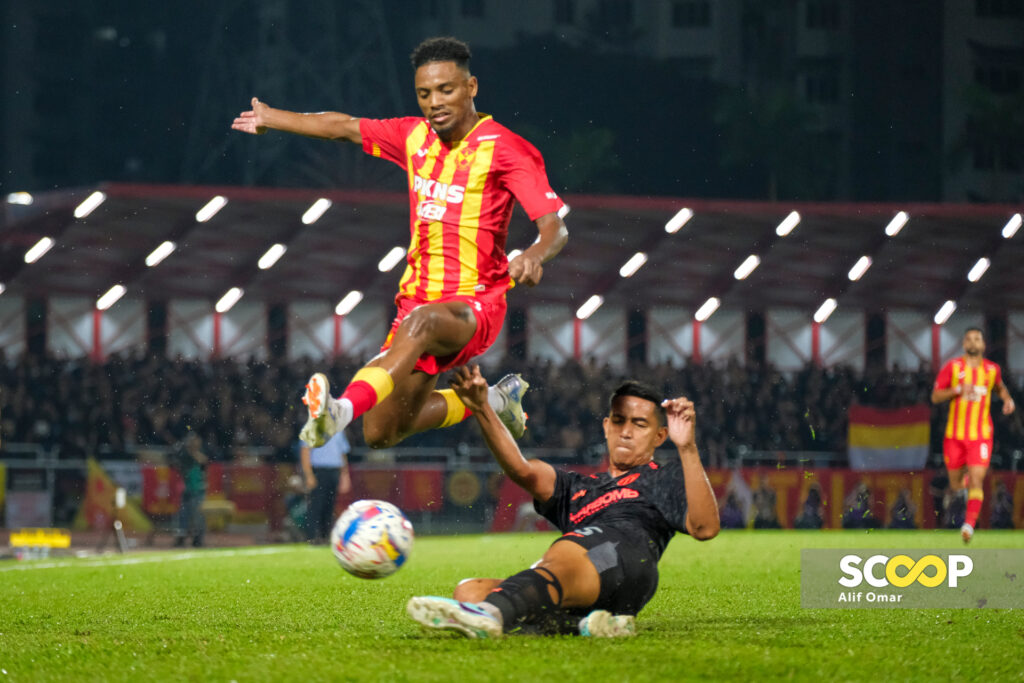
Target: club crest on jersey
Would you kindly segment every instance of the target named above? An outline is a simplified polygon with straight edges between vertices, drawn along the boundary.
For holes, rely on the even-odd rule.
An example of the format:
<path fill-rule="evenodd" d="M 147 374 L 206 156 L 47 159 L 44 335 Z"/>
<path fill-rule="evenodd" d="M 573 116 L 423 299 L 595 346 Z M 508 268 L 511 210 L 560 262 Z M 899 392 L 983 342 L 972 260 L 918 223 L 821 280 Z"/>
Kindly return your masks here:
<path fill-rule="evenodd" d="M 467 170 L 471 165 L 476 153 L 476 149 L 463 148 L 457 153 L 456 160 L 456 165 L 459 170 Z"/>
<path fill-rule="evenodd" d="M 454 204 L 459 204 L 463 201 L 466 189 L 464 186 L 453 184 L 442 183 L 436 180 L 424 178 L 417 175 L 413 179 L 413 192 L 417 193 L 423 199 L 429 199 Z"/>

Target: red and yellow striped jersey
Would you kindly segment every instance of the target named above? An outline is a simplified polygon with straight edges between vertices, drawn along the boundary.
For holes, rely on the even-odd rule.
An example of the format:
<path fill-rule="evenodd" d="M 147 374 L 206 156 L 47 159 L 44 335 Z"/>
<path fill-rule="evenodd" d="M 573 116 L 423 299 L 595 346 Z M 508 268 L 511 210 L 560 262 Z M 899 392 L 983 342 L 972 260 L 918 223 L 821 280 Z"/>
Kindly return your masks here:
<path fill-rule="evenodd" d="M 449 145 L 438 137 L 425 118 L 362 119 L 359 125 L 365 153 L 391 160 L 407 170 L 410 196 L 411 241 L 407 254 L 407 264 L 396 299 L 407 297 L 420 301 L 437 301 L 459 296 L 486 298 L 503 297 L 509 286 L 508 264 L 504 246 L 515 199 L 519 201 L 532 221 L 562 208 L 563 203 L 549 185 L 542 157 L 535 146 L 483 114 L 477 124 L 463 139 Z"/>
<path fill-rule="evenodd" d="M 949 410 L 945 438 L 972 441 L 992 439 L 993 427 L 990 412 L 992 393 L 1002 385 L 1000 365 L 983 358 L 979 367 L 970 367 L 965 356 L 948 361 L 942 368 L 934 384 L 934 389 L 944 389 L 962 387 L 960 394 L 951 398 Z"/>

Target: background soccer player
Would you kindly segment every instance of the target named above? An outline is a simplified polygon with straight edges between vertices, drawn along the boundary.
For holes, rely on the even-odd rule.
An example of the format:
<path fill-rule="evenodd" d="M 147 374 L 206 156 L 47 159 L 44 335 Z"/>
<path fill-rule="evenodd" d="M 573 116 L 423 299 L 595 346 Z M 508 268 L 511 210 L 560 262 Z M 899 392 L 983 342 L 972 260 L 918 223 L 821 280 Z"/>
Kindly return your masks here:
<path fill-rule="evenodd" d="M 526 460 L 487 402 L 487 383 L 476 366 L 457 370 L 451 385 L 473 412 L 490 450 L 506 474 L 533 497 L 536 509 L 563 532 L 534 566 L 506 579 L 474 579 L 460 583 L 453 599 L 427 596 L 411 598 L 406 608 L 410 616 L 426 627 L 454 630 L 469 637 L 496 637 L 523 627 L 547 633 L 578 633 L 597 636 L 630 635 L 635 632 L 634 617 L 654 595 L 658 581 L 657 563 L 676 530 L 703 541 L 715 537 L 720 529 L 716 498 L 703 468 L 695 442 L 695 412 L 693 403 L 683 397 L 665 401 L 650 386 L 628 381 L 614 391 L 603 425 L 610 460 L 607 472 L 588 476 L 557 470 L 541 460 Z M 668 437 L 676 447 L 677 455 L 659 465 L 653 461 L 654 452 Z"/>
<path fill-rule="evenodd" d="M 478 80 L 469 72 L 470 48 L 454 38 L 434 38 L 420 43 L 411 56 L 415 72 L 415 91 L 423 117 L 372 120 L 333 112 L 306 114 L 274 109 L 253 97 L 252 110 L 239 114 L 231 128 L 255 135 L 273 129 L 319 138 L 360 143 L 366 153 L 392 161 L 408 171 L 411 219 L 411 240 L 396 302 L 398 312 L 380 354 L 356 374 L 338 401 L 330 397 L 328 379 L 318 372 L 309 381 L 305 398 L 310 416 L 300 438 L 315 446 L 365 412 L 363 423 L 365 441 L 373 447 L 387 447 L 414 433 L 463 421 L 469 413 L 452 390 L 434 390 L 438 374 L 484 352 L 497 338 L 505 318 L 505 293 L 514 283 L 536 286 L 543 274 L 542 264 L 555 256 L 567 242 L 567 230 L 558 213 L 566 206 L 551 189 L 540 153 L 529 143 L 475 108 Z M 526 383 L 512 374 L 500 382 L 489 398 L 507 425 L 518 437 L 526 426 L 520 403 Z M 509 263 L 504 252 L 507 230 L 515 200 L 519 201 L 540 232 L 537 241 Z"/>
<path fill-rule="evenodd" d="M 983 482 L 991 458 L 993 442 L 993 428 L 990 412 L 991 395 L 997 391 L 1003 403 L 1002 411 L 1005 416 L 1014 412 L 1015 404 L 1003 382 L 999 365 L 984 358 L 985 344 L 982 331 L 977 328 L 968 328 L 963 339 L 964 356 L 951 360 L 944 365 L 935 382 L 931 398 L 934 405 L 951 399 L 943 445 L 944 459 L 949 475 L 950 491 L 955 496 L 960 494 L 964 486 L 963 467 L 967 470 L 967 498 L 965 519 L 960 534 L 966 544 L 972 538 L 983 499 Z"/>

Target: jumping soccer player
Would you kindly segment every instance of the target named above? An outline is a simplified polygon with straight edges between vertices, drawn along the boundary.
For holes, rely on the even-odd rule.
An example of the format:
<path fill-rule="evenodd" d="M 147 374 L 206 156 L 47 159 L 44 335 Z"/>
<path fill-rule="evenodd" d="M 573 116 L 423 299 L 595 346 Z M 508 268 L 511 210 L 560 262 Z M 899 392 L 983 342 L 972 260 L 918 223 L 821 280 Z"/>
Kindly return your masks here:
<path fill-rule="evenodd" d="M 1005 416 L 1015 411 L 1015 404 L 1002 380 L 999 365 L 984 358 L 985 343 L 982 331 L 973 327 L 966 330 L 963 340 L 964 356 L 951 360 L 944 365 L 935 381 L 931 399 L 934 405 L 951 399 L 943 447 L 945 464 L 948 471 L 951 498 L 962 495 L 964 479 L 962 470 L 966 467 L 967 493 L 966 514 L 961 530 L 962 539 L 967 544 L 972 538 L 983 500 L 983 483 L 990 461 L 993 443 L 993 427 L 990 412 L 992 393 L 997 391 L 1003 403 L 1002 411 Z"/>
<path fill-rule="evenodd" d="M 478 79 L 469 72 L 469 46 L 452 38 L 432 38 L 419 45 L 412 54 L 416 94 L 423 116 L 374 120 L 332 112 L 305 114 L 275 109 L 253 97 L 252 108 L 235 119 L 231 128 L 254 135 L 273 129 L 319 138 L 360 143 L 366 153 L 389 160 L 408 170 L 412 230 L 406 268 L 395 300 L 398 311 L 380 354 L 357 372 L 338 400 L 330 397 L 328 378 L 319 372 L 310 377 L 304 398 L 310 417 L 299 436 L 315 447 L 362 414 L 365 440 L 372 447 L 390 447 L 413 433 L 459 423 L 470 414 L 452 390 L 434 390 L 438 375 L 486 351 L 498 336 L 506 314 L 505 292 L 516 283 L 534 286 L 542 279 L 543 265 L 564 247 L 568 234 L 561 217 L 568 209 L 549 185 L 541 155 L 530 143 L 475 109 Z M 520 399 L 528 386 L 518 375 L 508 375 L 491 392 L 489 400 L 517 438 L 526 427 Z M 504 249 L 514 201 L 519 200 L 540 234 L 532 245 L 509 262 Z"/>
<path fill-rule="evenodd" d="M 609 457 L 609 471 L 589 476 L 554 469 L 542 460 L 526 460 L 488 402 L 488 386 L 477 367 L 457 369 L 451 385 L 467 407 L 472 410 L 491 452 L 506 474 L 534 498 L 535 509 L 563 532 L 534 566 L 506 579 L 469 579 L 459 584 L 452 599 L 437 597 L 413 597 L 407 604 L 408 615 L 426 627 L 451 630 L 472 638 L 496 637 L 518 630 L 546 633 L 576 633 L 593 636 L 622 636 L 635 634 L 635 616 L 654 595 L 658 581 L 657 564 L 674 532 L 681 531 L 701 541 L 715 537 L 720 529 L 717 503 L 695 445 L 695 409 L 687 398 L 664 400 L 655 390 L 637 382 L 624 382 L 612 395 L 609 411 L 603 422 Z M 660 465 L 653 461 L 654 450 L 670 437 L 678 453 Z"/>

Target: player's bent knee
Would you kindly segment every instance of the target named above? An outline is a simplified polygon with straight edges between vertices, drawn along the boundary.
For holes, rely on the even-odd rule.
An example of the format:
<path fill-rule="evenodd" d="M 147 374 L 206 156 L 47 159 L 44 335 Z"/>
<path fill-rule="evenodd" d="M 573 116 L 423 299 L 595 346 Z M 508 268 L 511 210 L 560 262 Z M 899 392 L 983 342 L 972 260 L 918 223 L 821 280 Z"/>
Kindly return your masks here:
<path fill-rule="evenodd" d="M 395 425 L 379 421 L 371 420 L 364 417 L 363 426 L 363 432 L 364 440 L 370 448 L 377 449 L 388 448 L 401 441 L 402 435 L 398 431 Z"/>

